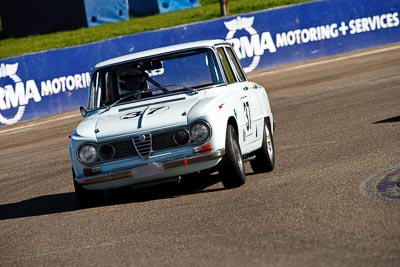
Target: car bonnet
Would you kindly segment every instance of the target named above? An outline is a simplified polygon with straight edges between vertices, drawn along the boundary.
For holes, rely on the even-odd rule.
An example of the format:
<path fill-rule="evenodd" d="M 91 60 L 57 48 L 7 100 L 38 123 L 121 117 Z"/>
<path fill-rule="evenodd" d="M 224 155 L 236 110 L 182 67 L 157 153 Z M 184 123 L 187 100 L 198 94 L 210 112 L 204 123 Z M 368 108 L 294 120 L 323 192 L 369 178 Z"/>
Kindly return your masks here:
<path fill-rule="evenodd" d="M 97 120 L 95 127 L 96 139 L 99 141 L 110 139 L 112 139 L 116 136 L 129 136 L 141 133 L 146 133 L 161 130 L 167 128 L 179 126 L 187 124 L 187 115 L 189 110 L 197 103 L 198 99 L 197 97 L 187 97 L 181 96 L 171 100 L 154 103 L 130 105 L 124 105 L 112 108 L 111 110 L 99 114 Z"/>

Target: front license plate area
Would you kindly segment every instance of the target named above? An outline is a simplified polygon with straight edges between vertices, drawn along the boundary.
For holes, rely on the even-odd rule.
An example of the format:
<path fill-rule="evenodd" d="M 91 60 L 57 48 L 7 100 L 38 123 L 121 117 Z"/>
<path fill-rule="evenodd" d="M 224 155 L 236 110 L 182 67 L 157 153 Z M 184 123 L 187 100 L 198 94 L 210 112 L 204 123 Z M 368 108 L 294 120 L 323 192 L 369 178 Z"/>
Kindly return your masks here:
<path fill-rule="evenodd" d="M 132 170 L 132 176 L 135 178 L 141 178 L 155 175 L 160 174 L 164 172 L 164 168 L 162 163 L 152 163 L 150 164 L 138 167 Z"/>

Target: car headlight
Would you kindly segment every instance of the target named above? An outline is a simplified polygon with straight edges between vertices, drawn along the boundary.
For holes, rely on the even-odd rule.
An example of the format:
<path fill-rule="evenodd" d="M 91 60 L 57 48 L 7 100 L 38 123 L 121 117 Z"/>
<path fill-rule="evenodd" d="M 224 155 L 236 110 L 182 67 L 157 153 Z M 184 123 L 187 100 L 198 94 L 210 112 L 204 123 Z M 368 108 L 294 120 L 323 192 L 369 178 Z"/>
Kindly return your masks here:
<path fill-rule="evenodd" d="M 99 147 L 99 158 L 104 161 L 111 160 L 114 158 L 115 154 L 115 147 L 110 144 L 104 144 Z"/>
<path fill-rule="evenodd" d="M 97 160 L 98 154 L 96 146 L 92 144 L 84 144 L 79 148 L 78 153 L 79 160 L 84 164 L 91 164 L 95 162 Z"/>
<path fill-rule="evenodd" d="M 190 127 L 190 131 L 191 139 L 194 141 L 199 142 L 203 142 L 210 138 L 211 134 L 211 128 L 208 123 L 207 123 L 204 121 L 198 121 L 200 122 L 196 122 Z"/>
<path fill-rule="evenodd" d="M 180 145 L 184 145 L 190 142 L 190 137 L 189 133 L 187 129 L 181 129 L 177 131 L 176 131 L 174 135 L 174 140 L 176 144 Z"/>

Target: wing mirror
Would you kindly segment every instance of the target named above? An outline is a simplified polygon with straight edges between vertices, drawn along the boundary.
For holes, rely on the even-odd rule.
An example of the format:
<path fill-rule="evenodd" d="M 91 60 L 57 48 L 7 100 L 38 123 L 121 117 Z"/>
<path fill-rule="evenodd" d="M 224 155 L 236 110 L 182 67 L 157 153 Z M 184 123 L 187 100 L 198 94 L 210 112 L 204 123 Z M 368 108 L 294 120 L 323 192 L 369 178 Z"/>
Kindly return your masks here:
<path fill-rule="evenodd" d="M 85 118 L 87 116 L 88 112 L 88 111 L 85 107 L 81 106 L 80 107 L 80 112 L 81 116 Z"/>

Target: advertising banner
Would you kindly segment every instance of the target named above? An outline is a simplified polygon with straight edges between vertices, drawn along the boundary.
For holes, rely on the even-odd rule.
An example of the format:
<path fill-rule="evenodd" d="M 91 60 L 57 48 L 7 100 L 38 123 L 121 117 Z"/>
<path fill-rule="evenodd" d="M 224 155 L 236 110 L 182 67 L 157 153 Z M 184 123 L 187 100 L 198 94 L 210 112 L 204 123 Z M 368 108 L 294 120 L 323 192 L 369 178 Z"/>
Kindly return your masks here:
<path fill-rule="evenodd" d="M 21 121 L 76 109 L 81 105 L 86 105 L 87 92 L 90 82 L 90 70 L 96 63 L 113 57 L 168 45 L 207 39 L 224 39 L 232 44 L 246 72 L 264 69 L 274 66 L 306 60 L 400 41 L 400 1 L 362 0 L 327 0 L 308 2 L 303 4 L 234 16 L 167 29 L 131 35 L 91 44 L 4 59 L 0 59 L 0 125 L 11 124 Z"/>

